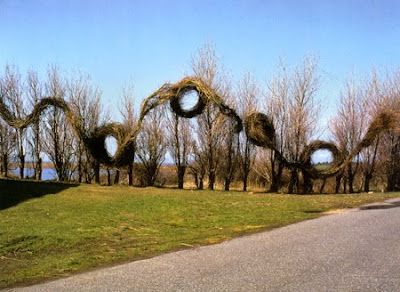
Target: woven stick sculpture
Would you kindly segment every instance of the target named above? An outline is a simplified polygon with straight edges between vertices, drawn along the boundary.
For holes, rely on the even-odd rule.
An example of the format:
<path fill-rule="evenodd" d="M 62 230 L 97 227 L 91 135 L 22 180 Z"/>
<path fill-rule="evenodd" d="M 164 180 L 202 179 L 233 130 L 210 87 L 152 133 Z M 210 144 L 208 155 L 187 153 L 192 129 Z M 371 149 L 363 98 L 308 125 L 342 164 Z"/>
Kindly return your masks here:
<path fill-rule="evenodd" d="M 97 128 L 92 132 L 88 134 L 83 129 L 80 121 L 71 109 L 67 102 L 62 99 L 49 97 L 41 99 L 36 105 L 31 113 L 23 119 L 16 118 L 6 105 L 4 98 L 0 92 L 0 114 L 5 121 L 11 126 L 15 128 L 25 128 L 39 119 L 42 113 L 49 107 L 57 107 L 64 111 L 68 121 L 71 124 L 77 135 L 84 143 L 94 158 L 105 165 L 119 167 L 127 166 L 130 161 L 132 161 L 136 139 L 141 129 L 143 121 L 146 116 L 152 109 L 169 101 L 172 110 L 178 115 L 185 118 L 192 118 L 202 113 L 207 104 L 211 102 L 218 106 L 221 113 L 230 117 L 236 121 L 235 131 L 239 133 L 242 129 L 242 122 L 240 118 L 233 109 L 226 105 L 218 94 L 204 83 L 201 79 L 194 77 L 187 77 L 174 84 L 166 83 L 142 102 L 139 118 L 135 128 L 128 131 L 119 123 L 110 123 Z M 190 110 L 183 109 L 181 104 L 183 96 L 191 91 L 197 91 L 199 98 L 197 104 Z M 117 141 L 117 149 L 114 156 L 110 156 L 105 147 L 105 139 L 109 136 L 114 137 Z"/>
<path fill-rule="evenodd" d="M 38 120 L 45 109 L 52 106 L 62 109 L 73 128 L 95 159 L 108 166 L 122 167 L 127 165 L 133 158 L 136 139 L 141 129 L 143 121 L 147 114 L 156 107 L 169 101 L 171 110 L 181 117 L 186 118 L 192 118 L 202 113 L 209 102 L 218 106 L 221 113 L 233 119 L 236 123 L 233 130 L 237 133 L 241 132 L 243 125 L 242 121 L 235 111 L 225 104 L 220 96 L 200 79 L 195 77 L 187 77 L 174 84 L 166 83 L 142 102 L 138 121 L 134 129 L 126 130 L 121 123 L 110 123 L 97 128 L 88 135 L 83 129 L 80 121 L 63 99 L 49 97 L 41 99 L 30 114 L 23 119 L 18 119 L 7 107 L 3 97 L 0 92 L 0 115 L 9 125 L 15 128 L 24 128 Z M 378 114 L 369 127 L 363 139 L 352 153 L 342 153 L 334 143 L 317 140 L 312 142 L 306 147 L 301 155 L 300 163 L 294 164 L 287 161 L 279 151 L 276 145 L 275 129 L 272 120 L 265 114 L 256 112 L 245 117 L 245 128 L 248 138 L 254 145 L 274 150 L 283 164 L 287 167 L 298 167 L 304 174 L 313 179 L 324 178 L 334 175 L 345 167 L 364 148 L 370 146 L 378 135 L 385 130 L 399 131 L 400 113 L 395 111 L 386 111 Z M 333 162 L 330 168 L 325 170 L 318 170 L 311 164 L 311 157 L 314 152 L 322 149 L 329 150 L 333 156 Z M 197 103 L 192 109 L 186 110 L 182 108 L 182 98 L 191 91 L 197 92 L 199 98 Z M 115 137 L 118 145 L 114 156 L 110 156 L 105 147 L 105 139 L 109 136 Z"/>
<path fill-rule="evenodd" d="M 385 131 L 394 131 L 400 133 L 399 123 L 400 121 L 400 113 L 396 111 L 382 111 L 375 116 L 362 140 L 351 153 L 342 153 L 334 143 L 319 140 L 315 140 L 305 147 L 300 156 L 300 163 L 295 164 L 287 161 L 279 151 L 276 146 L 275 139 L 275 128 L 270 118 L 264 114 L 260 113 L 253 113 L 248 116 L 245 121 L 245 125 L 246 133 L 252 143 L 258 146 L 274 150 L 277 154 L 281 162 L 287 167 L 297 167 L 310 178 L 316 179 L 329 177 L 334 175 L 347 166 L 352 160 L 358 154 L 365 148 L 370 146 L 379 134 Z M 323 170 L 319 170 L 314 167 L 311 162 L 311 157 L 314 152 L 325 149 L 331 152 L 333 157 L 333 161 L 330 168 Z"/>

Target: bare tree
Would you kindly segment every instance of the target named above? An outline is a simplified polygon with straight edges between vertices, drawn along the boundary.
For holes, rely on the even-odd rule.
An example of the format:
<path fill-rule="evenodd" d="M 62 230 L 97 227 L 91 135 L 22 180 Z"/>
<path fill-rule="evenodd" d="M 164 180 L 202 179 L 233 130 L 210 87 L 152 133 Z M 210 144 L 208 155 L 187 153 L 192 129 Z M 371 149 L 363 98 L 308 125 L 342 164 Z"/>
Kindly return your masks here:
<path fill-rule="evenodd" d="M 26 114 L 25 109 L 23 93 L 23 85 L 20 74 L 15 66 L 6 65 L 4 77 L 0 80 L 1 91 L 5 100 L 8 101 L 8 104 L 11 110 L 14 114 L 16 118 L 21 119 L 25 118 Z M 25 142 L 26 128 L 19 128 L 15 129 L 16 145 L 15 144 L 18 159 L 19 161 L 19 175 L 21 179 L 24 178 L 25 160 Z"/>
<path fill-rule="evenodd" d="M 256 109 L 258 102 L 258 96 L 260 92 L 252 76 L 248 72 L 243 78 L 239 84 L 237 93 L 238 99 L 238 113 L 243 119 L 250 114 L 256 111 Z M 247 191 L 248 181 L 249 175 L 254 163 L 256 151 L 255 147 L 249 140 L 247 136 L 243 130 L 239 135 L 238 144 L 238 148 L 239 170 L 243 185 L 243 191 Z"/>
<path fill-rule="evenodd" d="M 386 191 L 393 192 L 391 191 L 396 191 L 400 190 L 400 180 L 398 174 L 400 171 L 400 136 L 393 133 L 389 133 L 391 134 L 386 134 L 382 142 L 382 149 L 385 153 L 384 166 L 385 164 L 386 186 Z"/>
<path fill-rule="evenodd" d="M 9 167 L 10 157 L 15 146 L 15 131 L 7 124 L 4 121 L 0 120 L 0 172 L 4 177 L 8 177 L 8 173 Z"/>
<path fill-rule="evenodd" d="M 220 173 L 222 176 L 224 183 L 224 191 L 230 191 L 230 186 L 233 181 L 239 165 L 238 150 L 238 136 L 233 130 L 236 124 L 236 122 L 229 118 L 224 118 L 224 122 L 223 126 L 226 130 L 222 138 L 221 146 L 219 150 L 219 156 L 223 158 L 220 164 Z"/>
<path fill-rule="evenodd" d="M 64 112 L 60 109 L 56 107 L 52 107 L 45 121 L 44 131 L 45 133 L 45 141 L 44 150 L 54 165 L 59 181 L 64 181 L 68 179 L 72 176 L 72 167 L 74 155 L 74 138 L 71 127 L 68 122 Z M 65 99 L 66 93 L 65 83 L 60 75 L 58 67 L 53 66 L 48 69 L 48 78 L 45 86 L 47 96 L 55 97 Z"/>
<path fill-rule="evenodd" d="M 366 124 L 370 124 L 373 118 L 387 106 L 387 98 L 382 87 L 383 83 L 379 78 L 378 73 L 373 69 L 371 80 L 366 84 L 366 88 L 362 90 L 365 100 L 365 106 L 362 113 L 366 118 Z M 370 183 L 375 173 L 377 164 L 379 164 L 383 158 L 381 149 L 381 141 L 384 135 L 380 134 L 375 140 L 375 141 L 371 146 L 366 148 L 361 151 L 361 158 L 362 162 L 361 166 L 361 170 L 364 176 L 363 183 L 363 187 L 365 192 L 370 192 Z"/>
<path fill-rule="evenodd" d="M 125 86 L 123 89 L 123 103 L 120 108 L 120 112 L 123 118 L 123 122 L 125 129 L 125 133 L 131 133 L 135 128 L 137 121 L 137 114 L 135 110 L 134 103 L 133 86 Z M 129 186 L 133 186 L 133 172 L 134 160 L 135 156 L 133 152 L 132 159 L 128 165 L 128 182 Z M 136 144 L 133 148 L 134 148 L 136 152 Z"/>
<path fill-rule="evenodd" d="M 201 148 L 201 144 L 198 139 L 197 141 L 196 139 L 192 141 L 193 156 L 193 160 L 195 160 L 189 165 L 190 173 L 192 174 L 197 189 L 202 190 L 204 189 L 204 180 L 206 175 L 207 161 L 207 157 L 206 157 L 204 149 Z"/>
<path fill-rule="evenodd" d="M 164 161 L 167 148 L 167 143 L 164 131 L 164 109 L 159 107 L 149 113 L 143 123 L 141 131 L 137 139 L 137 147 L 136 154 L 142 165 L 145 182 L 147 186 L 153 186 L 155 183 L 161 166 Z"/>
<path fill-rule="evenodd" d="M 202 115 L 198 116 L 197 120 L 198 124 L 196 128 L 196 132 L 198 140 L 198 145 L 202 147 L 202 153 L 205 157 L 206 167 L 208 178 L 208 189 L 214 189 L 216 178 L 216 174 L 219 161 L 217 153 L 218 150 L 222 141 L 220 133 L 222 129 L 222 119 L 221 114 L 217 106 L 210 102 L 207 105 Z M 218 60 L 215 48 L 212 44 L 207 44 L 200 48 L 195 56 L 192 57 L 192 70 L 194 75 L 202 79 L 208 86 L 213 88 L 223 99 L 226 82 L 224 70 L 218 66 Z"/>
<path fill-rule="evenodd" d="M 345 153 L 352 153 L 360 142 L 365 132 L 368 112 L 367 104 L 360 86 L 357 86 L 353 77 L 346 82 L 345 92 L 341 94 L 338 111 L 336 115 L 332 120 L 330 124 L 331 132 L 341 151 Z M 358 154 L 354 161 L 348 164 L 343 174 L 346 179 L 343 183 L 345 193 L 347 184 L 350 193 L 354 193 L 354 179 L 360 165 L 360 157 Z M 340 173 L 336 183 L 340 183 Z M 340 188 L 336 187 L 336 191 Z"/>
<path fill-rule="evenodd" d="M 386 191 L 396 191 L 400 190 L 400 179 L 399 175 L 400 169 L 400 136 L 398 132 L 389 132 L 382 135 L 381 160 L 383 161 L 384 165 L 386 180 Z M 397 70 L 393 72 L 387 72 L 386 81 L 382 90 L 383 100 L 381 104 L 385 110 L 395 110 L 400 111 L 400 102 L 399 98 L 400 94 L 400 70 L 398 67 Z"/>
<path fill-rule="evenodd" d="M 237 174 L 238 164 L 239 166 L 238 157 L 238 136 L 234 133 L 233 128 L 235 127 L 235 123 L 231 119 L 225 118 L 224 121 L 224 126 L 227 130 L 221 138 L 222 138 L 220 146 L 217 150 L 217 154 L 220 160 L 218 167 L 218 175 L 219 179 L 223 182 L 224 190 L 229 192 L 231 183 L 233 182 Z"/>
<path fill-rule="evenodd" d="M 187 119 L 181 118 L 173 112 L 168 114 L 167 126 L 168 130 L 168 147 L 169 151 L 175 164 L 177 174 L 178 188 L 183 189 L 184 185 L 184 178 L 187 168 L 189 164 L 190 152 L 193 141 L 193 139 L 190 125 L 190 121 Z"/>
<path fill-rule="evenodd" d="M 220 130 L 218 134 L 222 137 L 220 145 L 218 149 L 218 156 L 222 158 L 219 167 L 219 175 L 222 177 L 224 185 L 224 189 L 229 192 L 230 186 L 234 179 L 237 173 L 239 166 L 239 135 L 235 131 L 236 121 L 230 118 L 231 117 L 221 116 L 220 125 L 218 128 Z M 232 86 L 228 80 L 224 80 L 223 86 L 221 91 L 224 97 L 225 101 L 231 107 L 235 109 L 238 101 L 234 99 L 232 91 Z"/>
<path fill-rule="evenodd" d="M 286 135 L 289 160 L 295 165 L 291 169 L 291 177 L 288 189 L 289 194 L 293 192 L 294 187 L 297 182 L 297 192 L 300 192 L 299 179 L 298 175 L 299 171 L 297 164 L 300 160 L 300 155 L 303 151 L 305 146 L 310 142 L 310 140 L 317 130 L 317 123 L 320 111 L 320 106 L 316 98 L 316 93 L 320 85 L 317 73 L 317 59 L 313 57 L 306 57 L 303 61 L 301 65 L 295 68 L 292 82 L 291 99 L 289 103 L 288 122 L 288 126 L 286 130 Z M 312 191 L 312 185 L 310 180 L 303 172 L 303 192 L 307 193 Z"/>
<path fill-rule="evenodd" d="M 102 116 L 103 110 L 101 103 L 101 92 L 98 87 L 92 86 L 90 76 L 77 72 L 76 77 L 71 77 L 66 84 L 66 91 L 72 110 L 79 121 L 83 132 L 88 136 L 102 123 L 107 119 L 107 115 Z M 99 174 L 96 175 L 94 169 L 96 168 L 97 172 L 99 171 L 98 162 L 93 157 L 86 147 L 81 139 L 75 139 L 75 153 L 78 177 L 78 181 L 82 182 L 84 178 L 86 183 L 90 183 L 94 176 L 99 177 Z M 99 184 L 99 179 L 97 181 Z"/>
<path fill-rule="evenodd" d="M 305 57 L 302 63 L 294 68 L 292 72 L 289 72 L 285 63 L 280 59 L 278 74 L 269 82 L 266 97 L 266 104 L 267 114 L 271 117 L 275 128 L 276 140 L 275 142 L 277 151 L 270 150 L 270 174 L 271 184 L 270 191 L 277 191 L 281 186 L 283 168 L 290 165 L 290 177 L 288 189 L 288 193 L 299 192 L 312 192 L 312 186 L 311 180 L 303 172 L 303 183 L 301 184 L 300 178 L 301 168 L 299 167 L 300 161 L 300 156 L 306 146 L 317 131 L 317 121 L 320 110 L 320 105 L 316 96 L 316 93 L 320 85 L 317 73 L 318 63 L 316 57 Z M 286 160 L 288 165 L 284 165 Z"/>
<path fill-rule="evenodd" d="M 41 119 L 38 119 L 31 124 L 29 133 L 28 142 L 31 154 L 34 172 L 34 177 L 37 181 L 42 179 L 42 153 L 43 149 L 42 145 L 43 135 L 43 123 Z M 28 72 L 27 83 L 27 91 L 29 103 L 31 110 L 39 101 L 43 96 L 43 90 L 41 82 L 39 80 L 38 75 L 36 71 L 32 70 Z"/>
<path fill-rule="evenodd" d="M 277 72 L 268 83 L 267 90 L 264 95 L 265 99 L 263 106 L 267 115 L 271 118 L 275 128 L 275 137 L 276 151 L 272 149 L 257 149 L 257 158 L 254 168 L 257 174 L 270 184 L 269 192 L 276 192 L 282 187 L 282 176 L 285 165 L 281 157 L 288 157 L 289 142 L 286 135 L 287 129 L 289 126 L 289 115 L 291 95 L 292 80 L 285 61 L 280 58 Z"/>

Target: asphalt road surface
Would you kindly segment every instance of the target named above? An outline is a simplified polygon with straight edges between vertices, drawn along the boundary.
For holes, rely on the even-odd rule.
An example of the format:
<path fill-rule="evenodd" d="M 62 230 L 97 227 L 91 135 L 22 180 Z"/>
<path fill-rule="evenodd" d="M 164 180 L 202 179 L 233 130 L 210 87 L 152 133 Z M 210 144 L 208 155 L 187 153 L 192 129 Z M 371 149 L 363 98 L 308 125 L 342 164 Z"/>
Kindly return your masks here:
<path fill-rule="evenodd" d="M 229 291 L 386 291 L 400 291 L 400 199 L 394 199 L 385 202 L 324 217 L 299 223 L 282 228 L 236 239 L 220 244 L 196 248 L 164 255 L 119 266 L 99 270 L 35 286 L 15 289 L 11 291 Z"/>

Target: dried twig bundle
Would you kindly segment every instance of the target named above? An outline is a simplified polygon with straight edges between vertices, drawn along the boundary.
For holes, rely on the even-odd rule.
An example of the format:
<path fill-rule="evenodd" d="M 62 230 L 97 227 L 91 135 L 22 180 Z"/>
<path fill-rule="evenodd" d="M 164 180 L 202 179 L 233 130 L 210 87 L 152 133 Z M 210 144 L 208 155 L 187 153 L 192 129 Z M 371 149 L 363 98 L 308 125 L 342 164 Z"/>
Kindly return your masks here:
<path fill-rule="evenodd" d="M 14 114 L 9 110 L 4 101 L 2 96 L 0 96 L 0 114 L 7 123 L 11 126 L 15 128 L 25 128 L 31 124 L 39 119 L 41 114 L 49 107 L 52 106 L 60 108 L 68 115 L 70 113 L 69 108 L 67 104 L 64 100 L 57 98 L 44 98 L 39 101 L 35 106 L 31 113 L 23 119 L 16 118 Z"/>
<path fill-rule="evenodd" d="M 186 118 L 191 118 L 196 116 L 202 113 L 207 104 L 208 100 L 204 93 L 200 88 L 202 87 L 203 83 L 195 84 L 192 79 L 188 82 L 180 83 L 172 88 L 170 92 L 173 92 L 173 96 L 170 100 L 170 107 L 178 116 Z M 184 96 L 192 91 L 196 91 L 198 94 L 198 100 L 195 106 L 189 110 L 182 109 L 182 99 Z"/>
<path fill-rule="evenodd" d="M 170 101 L 170 105 L 172 110 L 179 116 L 185 118 L 191 118 L 196 116 L 202 113 L 207 104 L 211 102 L 218 106 L 222 114 L 226 115 L 230 117 L 236 121 L 235 131 L 239 133 L 242 129 L 242 121 L 235 111 L 225 104 L 219 95 L 211 88 L 204 83 L 201 79 L 192 77 L 187 77 L 176 83 L 171 86 L 168 91 L 167 97 Z M 182 108 L 182 98 L 191 91 L 196 91 L 198 95 L 198 100 L 196 104 L 193 108 L 186 110 Z"/>
<path fill-rule="evenodd" d="M 360 143 L 356 148 L 355 153 L 352 155 L 357 155 L 362 149 L 371 146 L 377 136 L 382 132 L 386 130 L 391 131 L 399 131 L 400 113 L 392 110 L 386 110 L 377 114 L 377 115 L 371 123 L 364 137 Z"/>
<path fill-rule="evenodd" d="M 102 163 L 106 165 L 123 166 L 127 164 L 127 161 L 132 161 L 134 153 L 134 143 L 129 143 L 129 139 L 127 139 L 126 131 L 122 124 L 118 123 L 112 123 L 96 128 L 88 137 L 84 137 L 86 145 L 95 159 Z M 105 147 L 105 141 L 108 136 L 114 137 L 117 141 L 117 150 L 112 158 Z"/>
<path fill-rule="evenodd" d="M 271 119 L 267 115 L 258 112 L 254 112 L 246 116 L 245 123 L 245 128 L 247 136 L 250 142 L 257 146 L 270 148 L 271 149 L 276 150 L 275 139 L 275 129 Z"/>

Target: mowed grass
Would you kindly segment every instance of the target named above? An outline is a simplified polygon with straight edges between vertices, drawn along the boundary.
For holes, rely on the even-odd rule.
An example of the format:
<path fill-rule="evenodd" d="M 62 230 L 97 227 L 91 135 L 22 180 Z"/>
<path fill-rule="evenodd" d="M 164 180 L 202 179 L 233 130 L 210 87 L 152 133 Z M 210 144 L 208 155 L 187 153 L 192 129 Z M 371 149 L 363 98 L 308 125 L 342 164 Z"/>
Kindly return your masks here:
<path fill-rule="evenodd" d="M 400 193 L 387 193 L 344 195 L 316 195 L 250 194 L 239 192 L 199 191 L 151 188 L 109 187 L 90 185 L 65 185 L 46 183 L 20 182 L 0 180 L 0 192 L 2 196 L 2 208 L 0 208 L 0 288 L 37 283 L 41 281 L 51 279 L 94 268 L 149 257 L 166 252 L 196 246 L 216 243 L 246 234 L 283 226 L 296 222 L 317 217 L 329 210 L 349 208 L 363 204 L 400 196 Z M 19 200 L 6 200 L 7 196 L 14 196 Z"/>

